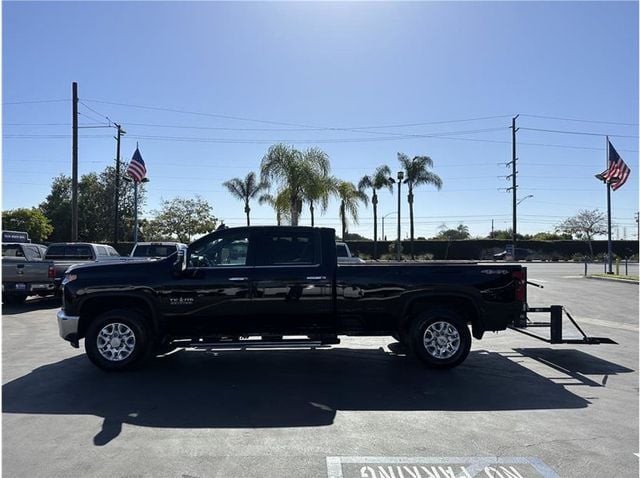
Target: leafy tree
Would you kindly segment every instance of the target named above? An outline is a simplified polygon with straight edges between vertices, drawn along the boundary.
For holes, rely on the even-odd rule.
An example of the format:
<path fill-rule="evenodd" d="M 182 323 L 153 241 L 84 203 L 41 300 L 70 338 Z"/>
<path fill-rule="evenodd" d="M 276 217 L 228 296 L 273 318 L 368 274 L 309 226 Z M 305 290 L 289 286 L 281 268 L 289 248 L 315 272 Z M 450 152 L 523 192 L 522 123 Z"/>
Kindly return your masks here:
<path fill-rule="evenodd" d="M 377 205 L 378 203 L 377 190 L 386 188 L 391 192 L 393 192 L 393 181 L 391 177 L 391 171 L 389 167 L 385 165 L 377 167 L 372 176 L 366 175 L 362 177 L 358 184 L 358 189 L 362 191 L 366 189 L 371 189 L 371 202 L 373 206 L 374 230 L 373 238 L 374 244 L 374 251 L 373 258 L 377 259 Z"/>
<path fill-rule="evenodd" d="M 570 234 L 578 239 L 585 240 L 588 244 L 591 257 L 593 257 L 592 239 L 595 236 L 607 233 L 607 226 L 605 214 L 596 209 L 594 210 L 580 210 L 577 215 L 568 218 L 556 227 L 556 230 L 563 233 Z"/>
<path fill-rule="evenodd" d="M 263 182 L 276 183 L 281 190 L 288 190 L 290 218 L 292 225 L 297 226 L 299 222 L 299 217 L 302 210 L 302 204 L 305 197 L 304 185 L 308 185 L 308 179 L 314 175 L 327 176 L 330 168 L 328 156 L 318 148 L 311 148 L 304 152 L 299 151 L 289 145 L 277 144 L 270 147 L 261 162 L 261 177 Z"/>
<path fill-rule="evenodd" d="M 351 233 L 347 232 L 342 239 L 346 241 L 346 240 L 357 241 L 370 241 L 370 239 L 366 237 L 356 233 Z"/>
<path fill-rule="evenodd" d="M 442 181 L 440 177 L 428 169 L 433 167 L 433 160 L 428 156 L 416 156 L 411 159 L 404 153 L 398 153 L 397 156 L 405 172 L 405 176 L 404 183 L 408 185 L 408 198 L 410 213 L 410 246 L 411 258 L 415 259 L 414 250 L 414 219 L 413 208 L 414 198 L 413 189 L 418 186 L 423 185 L 434 185 L 439 191 L 442 186 Z"/>
<path fill-rule="evenodd" d="M 39 205 L 39 209 L 52 225 L 53 229 L 52 233 L 48 236 L 50 241 L 55 242 L 67 241 L 71 239 L 71 214 L 72 210 L 71 199 L 71 178 L 61 175 L 53 179 L 50 193 L 46 198 L 44 202 Z"/>
<path fill-rule="evenodd" d="M 197 195 L 194 199 L 175 198 L 170 200 L 162 200 L 161 210 L 155 211 L 151 226 L 160 235 L 171 237 L 176 237 L 179 242 L 189 243 L 194 235 L 205 234 L 214 230 L 216 226 L 217 220 L 212 214 L 212 208 L 207 201 Z"/>
<path fill-rule="evenodd" d="M 531 240 L 550 241 L 567 240 L 571 240 L 572 238 L 571 234 L 563 233 L 562 234 L 551 232 L 538 232 L 530 237 Z"/>
<path fill-rule="evenodd" d="M 247 226 L 250 226 L 250 208 L 249 203 L 251 199 L 255 198 L 258 193 L 267 188 L 267 184 L 263 182 L 258 182 L 254 171 L 247 174 L 244 180 L 238 178 L 234 178 L 224 183 L 223 184 L 235 198 L 244 201 L 245 206 L 244 210 L 247 217 Z"/>
<path fill-rule="evenodd" d="M 81 176 L 78 185 L 78 239 L 82 241 L 95 242 L 103 242 L 112 241 L 114 237 L 115 199 L 115 167 L 107 167 L 100 173 L 91 173 Z M 54 228 L 54 232 L 48 237 L 51 242 L 67 241 L 71 239 L 71 179 L 63 174 L 53 179 L 51 191 L 45 200 L 38 207 L 49 220 Z M 133 183 L 125 181 L 119 181 L 119 210 L 120 230 L 119 239 L 131 240 L 133 236 L 134 210 L 134 190 Z M 139 211 L 145 204 L 145 187 L 141 184 L 138 188 L 138 199 Z"/>
<path fill-rule="evenodd" d="M 460 224 L 454 229 L 449 229 L 441 230 L 436 238 L 442 240 L 462 240 L 469 239 L 470 235 L 468 226 Z"/>
<path fill-rule="evenodd" d="M 487 236 L 489 239 L 510 240 L 512 239 L 512 229 L 511 228 L 504 230 L 495 230 Z M 516 240 L 525 240 L 524 236 L 518 233 L 516 235 Z"/>
<path fill-rule="evenodd" d="M 368 198 L 365 193 L 357 189 L 353 183 L 343 181 L 339 181 L 337 188 L 337 195 L 340 200 L 339 216 L 340 216 L 342 227 L 342 233 L 341 237 L 345 239 L 347 232 L 348 220 L 348 216 L 350 216 L 354 223 L 358 224 L 358 207 L 359 203 L 368 204 Z"/>
<path fill-rule="evenodd" d="M 15 230 L 27 232 L 30 238 L 34 242 L 41 242 L 47 239 L 49 235 L 53 232 L 53 228 L 46 216 L 37 208 L 21 208 L 17 209 L 4 211 L 2 214 L 2 230 Z"/>

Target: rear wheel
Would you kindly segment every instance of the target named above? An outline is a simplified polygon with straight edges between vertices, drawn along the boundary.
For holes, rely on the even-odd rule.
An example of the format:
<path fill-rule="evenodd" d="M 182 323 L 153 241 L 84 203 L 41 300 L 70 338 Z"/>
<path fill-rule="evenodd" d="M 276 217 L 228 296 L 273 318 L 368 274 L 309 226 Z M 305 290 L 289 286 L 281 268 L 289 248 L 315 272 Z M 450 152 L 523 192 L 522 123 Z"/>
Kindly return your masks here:
<path fill-rule="evenodd" d="M 119 371 L 129 369 L 144 359 L 149 354 L 150 346 L 148 329 L 144 318 L 137 312 L 123 309 L 106 312 L 97 317 L 88 327 L 85 339 L 85 348 L 88 358 L 98 367 L 107 371 Z"/>
<path fill-rule="evenodd" d="M 410 335 L 411 347 L 416 356 L 426 365 L 430 367 L 442 369 L 455 367 L 464 361 L 468 355 L 471 345 L 471 334 L 463 316 L 454 310 L 443 308 L 429 311 L 420 316 L 413 321 Z"/>

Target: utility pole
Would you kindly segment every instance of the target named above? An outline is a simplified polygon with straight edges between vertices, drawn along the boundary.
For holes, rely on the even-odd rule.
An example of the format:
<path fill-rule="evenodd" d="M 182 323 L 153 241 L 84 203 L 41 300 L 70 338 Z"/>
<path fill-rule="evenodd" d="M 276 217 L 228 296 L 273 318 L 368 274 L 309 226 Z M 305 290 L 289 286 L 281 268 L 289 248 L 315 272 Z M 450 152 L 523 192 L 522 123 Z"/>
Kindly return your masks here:
<path fill-rule="evenodd" d="M 126 133 L 122 128 L 120 124 L 114 123 L 117 128 L 117 135 L 115 138 L 117 142 L 116 145 L 116 159 L 115 182 L 115 209 L 114 232 L 114 243 L 118 244 L 119 238 L 119 196 L 120 174 L 120 153 L 121 135 L 126 134 Z"/>
<path fill-rule="evenodd" d="M 490 238 L 493 239 L 494 237 L 494 219 L 492 219 L 491 224 L 491 233 Z"/>
<path fill-rule="evenodd" d="M 397 223 L 397 234 L 396 257 L 397 261 L 401 261 L 401 185 L 404 178 L 404 171 L 400 171 L 397 173 L 398 195 L 398 205 L 397 216 L 398 214 Z"/>
<path fill-rule="evenodd" d="M 71 241 L 76 242 L 78 239 L 78 87 L 77 82 L 73 82 L 72 85 L 72 220 Z"/>
<path fill-rule="evenodd" d="M 637 224 L 637 238 L 640 242 L 640 213 L 636 211 L 635 216 L 635 220 Z"/>
<path fill-rule="evenodd" d="M 516 133 L 518 129 L 516 127 L 516 120 L 519 116 L 519 114 L 512 118 L 512 127 L 511 125 L 512 133 L 512 174 L 509 176 L 512 180 L 512 185 L 510 189 L 512 190 L 512 204 L 513 210 L 512 214 L 513 218 L 512 227 L 512 245 L 513 249 L 512 254 L 515 260 L 516 254 L 516 246 L 517 224 L 517 172 L 516 165 L 517 161 L 516 150 Z"/>

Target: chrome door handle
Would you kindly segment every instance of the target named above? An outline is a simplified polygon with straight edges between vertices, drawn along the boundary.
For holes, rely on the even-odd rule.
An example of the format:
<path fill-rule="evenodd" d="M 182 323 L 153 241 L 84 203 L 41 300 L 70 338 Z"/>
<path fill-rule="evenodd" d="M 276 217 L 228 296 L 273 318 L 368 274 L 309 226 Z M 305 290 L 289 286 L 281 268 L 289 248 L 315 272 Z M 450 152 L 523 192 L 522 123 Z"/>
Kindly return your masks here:
<path fill-rule="evenodd" d="M 305 278 L 307 279 L 305 280 L 326 280 L 326 276 L 309 276 Z"/>
<path fill-rule="evenodd" d="M 227 279 L 230 281 L 247 281 L 248 279 L 248 277 L 231 277 Z"/>

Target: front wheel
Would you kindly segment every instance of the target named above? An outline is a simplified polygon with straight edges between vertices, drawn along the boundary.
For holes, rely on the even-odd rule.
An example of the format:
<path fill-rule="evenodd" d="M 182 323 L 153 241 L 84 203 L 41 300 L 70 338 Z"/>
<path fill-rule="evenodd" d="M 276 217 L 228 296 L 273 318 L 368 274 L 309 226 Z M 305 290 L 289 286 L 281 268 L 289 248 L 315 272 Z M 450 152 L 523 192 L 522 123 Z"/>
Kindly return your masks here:
<path fill-rule="evenodd" d="M 106 371 L 119 371 L 129 369 L 145 358 L 150 350 L 150 345 L 148 329 L 144 318 L 137 312 L 124 309 L 105 312 L 92 321 L 87 330 L 85 340 L 85 349 L 88 357 L 93 364 Z"/>
<path fill-rule="evenodd" d="M 435 309 L 420 316 L 413 321 L 410 334 L 412 350 L 421 361 L 429 367 L 443 369 L 452 368 L 462 363 L 468 355 L 471 347 L 471 335 L 465 319 L 457 311 L 446 309 Z"/>

